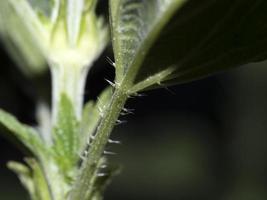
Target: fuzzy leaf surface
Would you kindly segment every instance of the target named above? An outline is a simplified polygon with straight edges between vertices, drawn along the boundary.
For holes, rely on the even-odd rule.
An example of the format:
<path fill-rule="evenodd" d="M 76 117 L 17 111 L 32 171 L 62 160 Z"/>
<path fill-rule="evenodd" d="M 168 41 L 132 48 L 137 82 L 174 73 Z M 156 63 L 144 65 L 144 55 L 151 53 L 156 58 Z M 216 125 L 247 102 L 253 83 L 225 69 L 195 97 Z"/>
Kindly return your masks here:
<path fill-rule="evenodd" d="M 42 54 L 38 46 L 35 42 L 30 33 L 28 28 L 24 25 L 25 21 L 20 17 L 16 11 L 10 4 L 8 1 L 0 1 L 0 36 L 4 45 L 7 49 L 8 52 L 25 74 L 30 76 L 41 73 L 47 69 L 46 63 Z"/>
<path fill-rule="evenodd" d="M 36 160 L 27 158 L 25 162 L 29 165 L 28 166 L 24 165 L 24 164 L 13 161 L 8 162 L 8 168 L 10 169 L 17 174 L 22 184 L 28 191 L 32 200 L 47 200 L 51 199 L 50 196 L 49 190 L 41 167 Z"/>
<path fill-rule="evenodd" d="M 135 76 L 138 68 L 144 58 L 146 53 L 153 42 L 157 37 L 163 27 L 168 21 L 175 11 L 183 4 L 184 0 L 153 0 L 149 1 L 143 0 L 111 0 L 110 3 L 112 32 L 113 36 L 113 45 L 115 57 L 117 82 L 121 82 L 125 75 L 131 73 L 131 78 Z"/>
<path fill-rule="evenodd" d="M 80 131 L 81 135 L 80 140 L 81 147 L 80 151 L 84 151 L 88 143 L 91 143 L 92 137 L 101 119 L 101 116 L 103 112 L 110 102 L 110 100 L 112 97 L 112 92 L 113 92 L 111 87 L 108 87 L 100 94 L 96 102 L 92 101 L 87 102 L 84 107 L 83 112 L 83 116 L 80 125 Z"/>
<path fill-rule="evenodd" d="M 64 94 L 62 94 L 60 100 L 58 121 L 53 129 L 53 133 L 54 147 L 55 158 L 63 173 L 68 173 L 70 169 L 71 169 L 75 166 L 77 161 L 79 157 L 78 153 L 79 145 L 79 124 L 76 118 L 72 104 L 68 97 Z"/>
<path fill-rule="evenodd" d="M 205 0 L 201 1 L 187 0 L 183 1 L 173 0 L 153 0 L 149 1 L 141 0 L 130 1 L 130 0 L 111 1 L 110 6 L 111 10 L 113 41 L 113 45 L 117 70 L 116 72 L 117 80 L 126 79 L 131 81 L 131 84 L 135 84 L 145 81 L 155 74 L 159 74 L 163 71 L 172 66 L 171 73 L 154 82 L 152 87 L 158 87 L 157 83 L 172 84 L 176 84 L 193 80 L 198 79 L 219 71 L 249 63 L 267 59 L 267 52 L 266 48 L 267 42 L 267 2 L 260 0 L 251 1 L 247 0 Z"/>
<path fill-rule="evenodd" d="M 15 173 L 16 173 L 21 183 L 29 193 L 30 196 L 32 200 L 37 200 L 37 195 L 36 197 L 34 185 L 32 177 L 31 172 L 28 166 L 24 165 L 24 164 L 13 161 L 9 161 L 11 162 L 8 162 L 7 167 Z"/>
<path fill-rule="evenodd" d="M 44 156 L 47 152 L 45 145 L 39 135 L 37 131 L 31 127 L 23 124 L 18 121 L 15 117 L 5 111 L 1 109 L 0 110 L 0 127 L 2 127 L 11 134 L 11 136 L 15 137 L 17 139 L 29 149 L 32 153 L 38 157 L 40 156 Z"/>

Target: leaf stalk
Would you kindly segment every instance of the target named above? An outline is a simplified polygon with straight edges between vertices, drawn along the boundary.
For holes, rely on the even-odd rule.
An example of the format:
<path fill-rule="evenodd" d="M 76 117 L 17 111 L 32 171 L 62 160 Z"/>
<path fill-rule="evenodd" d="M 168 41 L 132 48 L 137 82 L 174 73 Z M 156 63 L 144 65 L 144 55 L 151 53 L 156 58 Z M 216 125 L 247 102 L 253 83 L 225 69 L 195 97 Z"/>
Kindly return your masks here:
<path fill-rule="evenodd" d="M 98 170 L 97 166 L 100 160 L 103 155 L 105 147 L 108 142 L 111 132 L 115 125 L 120 113 L 123 108 L 128 97 L 127 91 L 119 87 L 114 90 L 115 91 L 112 97 L 110 105 L 104 110 L 104 114 L 99 126 L 98 126 L 95 138 L 91 143 L 87 158 L 83 163 L 81 168 L 81 172 L 74 185 L 74 188 L 69 199 L 72 200 L 86 200 L 93 188 L 93 184 L 91 181 L 97 174 L 97 170 Z"/>

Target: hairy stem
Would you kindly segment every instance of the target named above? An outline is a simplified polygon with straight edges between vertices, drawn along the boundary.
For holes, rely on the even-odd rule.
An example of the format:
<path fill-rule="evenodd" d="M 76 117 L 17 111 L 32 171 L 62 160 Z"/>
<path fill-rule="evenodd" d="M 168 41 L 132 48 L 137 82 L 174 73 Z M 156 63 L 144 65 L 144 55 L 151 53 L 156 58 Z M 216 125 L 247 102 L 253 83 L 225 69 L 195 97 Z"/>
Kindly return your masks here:
<path fill-rule="evenodd" d="M 114 126 L 127 99 L 127 93 L 122 88 L 117 88 L 114 93 L 109 106 L 104 110 L 103 117 L 99 126 L 97 130 L 95 138 L 91 144 L 89 149 L 88 156 L 83 163 L 80 176 L 77 179 L 70 197 L 70 200 L 82 200 L 87 199 L 93 189 L 93 184 L 92 180 L 97 174 L 97 167 L 103 154 L 104 150 L 109 138 L 111 132 Z"/>

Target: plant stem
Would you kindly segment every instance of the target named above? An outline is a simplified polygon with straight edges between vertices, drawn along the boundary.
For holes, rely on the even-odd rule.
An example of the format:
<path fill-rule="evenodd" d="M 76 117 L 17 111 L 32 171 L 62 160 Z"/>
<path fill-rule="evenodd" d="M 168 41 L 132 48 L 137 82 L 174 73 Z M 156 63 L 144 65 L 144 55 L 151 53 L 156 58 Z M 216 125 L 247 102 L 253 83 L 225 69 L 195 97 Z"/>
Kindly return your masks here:
<path fill-rule="evenodd" d="M 81 168 L 81 173 L 74 184 L 74 188 L 70 196 L 70 200 L 82 200 L 87 199 L 93 189 L 93 185 L 92 181 L 97 175 L 97 166 L 103 154 L 104 150 L 109 138 L 111 132 L 116 123 L 122 109 L 128 97 L 127 92 L 121 88 L 117 88 L 114 93 L 109 106 L 104 110 L 103 117 L 98 128 L 97 127 L 97 132 L 95 138 L 91 144 L 89 149 L 88 156 L 84 162 Z"/>

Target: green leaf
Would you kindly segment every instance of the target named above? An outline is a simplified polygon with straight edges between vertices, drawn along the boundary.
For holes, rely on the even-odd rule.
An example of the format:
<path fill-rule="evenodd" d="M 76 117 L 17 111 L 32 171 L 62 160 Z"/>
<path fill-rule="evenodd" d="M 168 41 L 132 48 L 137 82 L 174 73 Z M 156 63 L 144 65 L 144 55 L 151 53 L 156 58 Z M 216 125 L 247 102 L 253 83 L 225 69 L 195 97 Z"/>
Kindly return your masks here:
<path fill-rule="evenodd" d="M 40 52 L 44 53 L 47 43 L 49 36 L 49 34 L 46 28 L 42 22 L 42 20 L 35 10 L 32 7 L 30 3 L 26 0 L 8 0 L 8 4 L 14 9 L 12 15 L 16 15 L 20 18 L 22 23 L 28 31 L 29 35 L 30 36 L 31 36 L 38 47 Z M 20 31 L 19 29 L 18 32 Z"/>
<path fill-rule="evenodd" d="M 29 167 L 21 163 L 20 163 L 13 161 L 9 161 L 7 165 L 10 170 L 11 170 L 18 175 L 19 179 L 21 183 L 29 193 L 32 200 L 37 200 L 37 198 L 35 192 L 35 188 Z"/>
<path fill-rule="evenodd" d="M 43 14 L 47 16 L 49 16 L 51 13 L 53 4 L 53 0 L 28 0 L 31 5 L 34 9 L 39 11 Z"/>
<path fill-rule="evenodd" d="M 66 176 L 71 176 L 67 173 L 71 173 L 71 169 L 76 165 L 79 158 L 78 150 L 79 148 L 79 124 L 76 118 L 72 104 L 68 97 L 64 94 L 62 94 L 60 99 L 58 115 L 57 121 L 53 129 L 53 133 L 54 147 L 55 158 L 62 171 Z"/>
<path fill-rule="evenodd" d="M 34 40 L 30 34 L 28 28 L 24 26 L 24 23 L 22 19 L 9 4 L 8 1 L 0 1 L 0 36 L 4 45 L 7 49 L 8 52 L 25 74 L 31 76 L 44 72 L 47 68 L 45 60 Z"/>
<path fill-rule="evenodd" d="M 183 1 L 173 0 L 154 0 L 150 1 L 140 0 L 133 1 L 127 0 L 110 1 L 113 35 L 113 45 L 117 70 L 116 75 L 119 82 L 123 79 L 131 86 L 138 84 L 145 87 L 159 87 L 158 83 L 169 84 L 176 84 L 193 80 L 206 76 L 219 71 L 249 63 L 263 60 L 267 58 L 267 52 L 266 48 L 267 42 L 267 2 L 260 0 L 251 1 L 247 0 L 205 0 L 201 1 L 187 0 Z M 150 85 L 144 84 L 151 77 L 161 73 L 168 68 L 171 73 L 154 80 Z"/>
<path fill-rule="evenodd" d="M 95 8 L 97 4 L 97 0 L 85 0 L 85 5 L 84 6 L 85 10 L 88 10 L 95 9 Z"/>
<path fill-rule="evenodd" d="M 68 0 L 67 7 L 67 14 L 68 12 L 67 19 L 67 24 L 69 41 L 71 45 L 71 46 L 75 47 L 80 33 L 82 16 L 84 7 L 84 0 Z"/>
<path fill-rule="evenodd" d="M 28 148 L 33 154 L 40 158 L 41 157 L 46 155 L 47 151 L 45 144 L 41 139 L 37 131 L 29 126 L 23 124 L 18 121 L 15 117 L 1 109 L 0 110 L 0 126 L 3 127 Z"/>
<path fill-rule="evenodd" d="M 95 200 L 99 200 L 103 199 L 104 190 L 106 189 L 106 188 L 110 183 L 112 179 L 120 173 L 121 169 L 121 167 L 117 165 L 112 165 L 114 166 L 108 166 L 105 172 L 105 175 L 103 176 L 99 176 L 95 181 L 94 185 L 94 189 L 91 194 L 87 200 L 91 200 L 91 199 Z"/>
<path fill-rule="evenodd" d="M 8 168 L 10 169 L 17 174 L 20 180 L 23 185 L 28 191 L 32 200 L 47 200 L 51 199 L 47 183 L 43 172 L 41 167 L 36 160 L 27 158 L 26 161 L 29 166 L 29 167 L 21 163 L 20 163 L 13 161 L 8 162 Z"/>
<path fill-rule="evenodd" d="M 91 142 L 91 138 L 96 130 L 97 127 L 101 119 L 101 116 L 104 111 L 107 107 L 110 102 L 112 95 L 113 92 L 111 87 L 108 87 L 100 94 L 97 101 L 96 102 L 90 101 L 84 106 L 83 115 L 80 125 L 81 135 L 80 139 L 81 141 L 81 145 L 80 152 L 84 151 L 87 144 Z"/>
<path fill-rule="evenodd" d="M 136 75 L 139 67 L 151 45 L 157 37 L 164 26 L 169 20 L 176 10 L 182 6 L 184 0 L 154 0 L 150 1 L 142 0 L 125 0 L 113 1 L 111 0 L 110 2 L 113 45 L 116 65 L 116 82 L 120 82 L 124 79 L 131 83 Z"/>
<path fill-rule="evenodd" d="M 51 199 L 49 189 L 47 184 L 45 175 L 42 168 L 38 162 L 34 159 L 33 159 L 27 158 L 29 159 L 26 159 L 27 164 L 29 165 L 32 171 L 32 179 L 34 184 L 35 192 L 36 197 L 37 195 L 37 200 L 49 200 Z"/>

